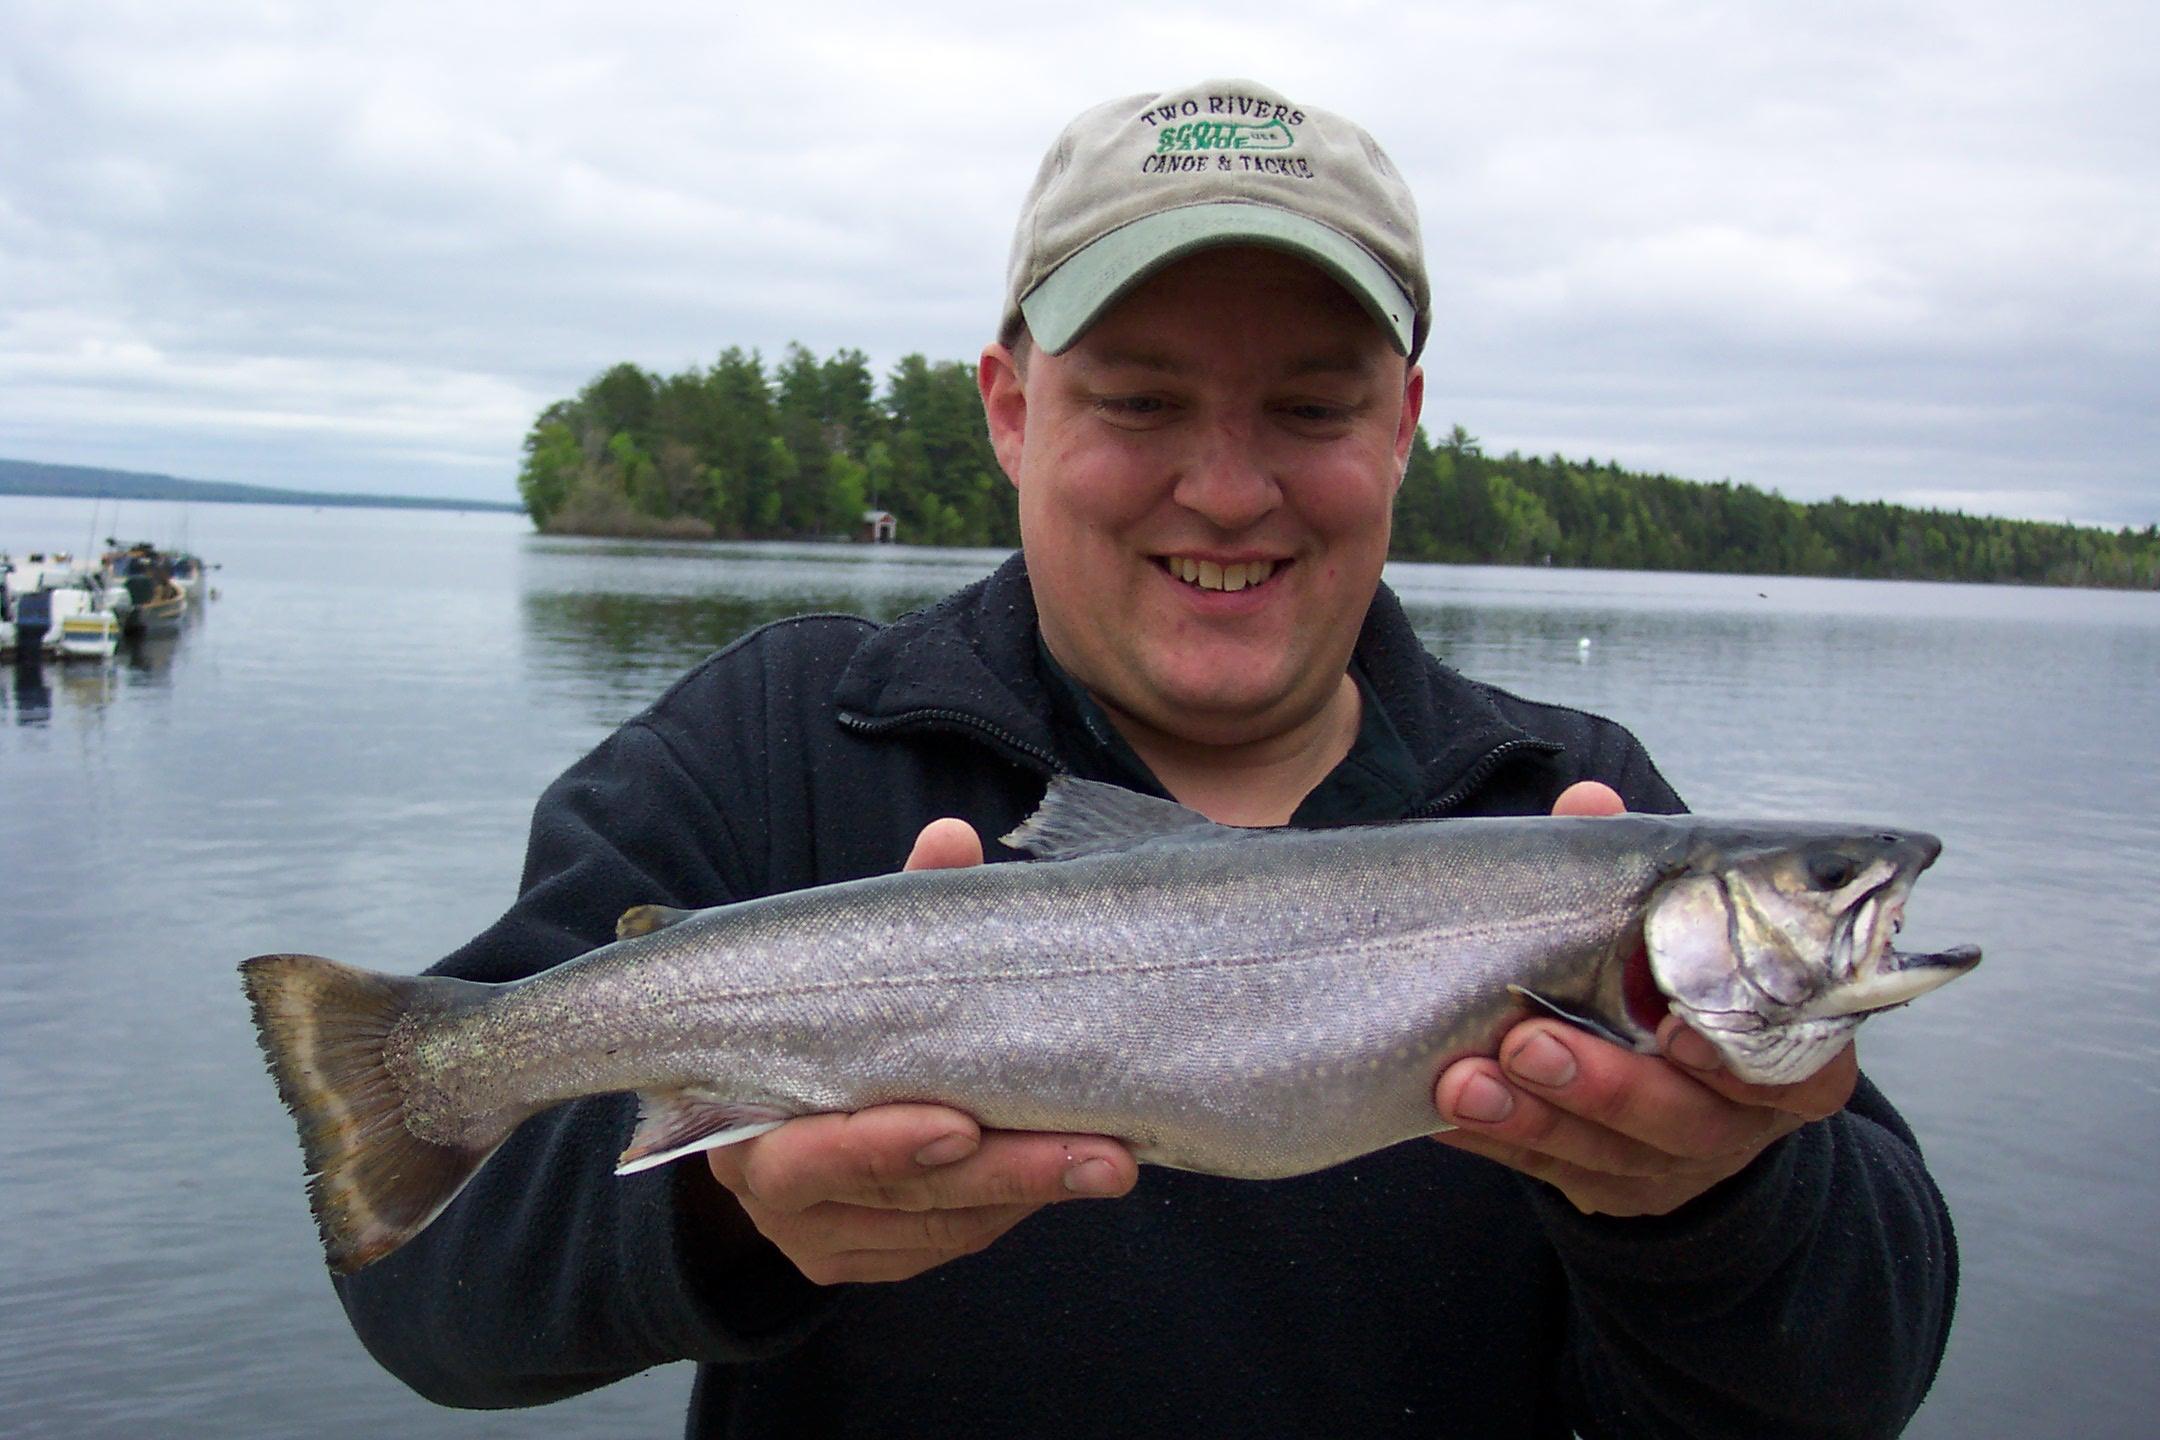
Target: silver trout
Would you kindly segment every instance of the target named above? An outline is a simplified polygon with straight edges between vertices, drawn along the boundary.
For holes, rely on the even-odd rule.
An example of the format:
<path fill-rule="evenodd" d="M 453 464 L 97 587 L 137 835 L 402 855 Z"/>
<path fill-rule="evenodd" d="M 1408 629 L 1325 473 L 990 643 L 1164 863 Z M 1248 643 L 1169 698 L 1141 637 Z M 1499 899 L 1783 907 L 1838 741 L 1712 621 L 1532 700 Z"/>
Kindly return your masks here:
<path fill-rule="evenodd" d="M 1171 802 L 1064 778 L 1006 842 L 1039 862 L 885 875 L 691 912 L 641 907 L 624 916 L 617 941 L 513 984 L 373 974 L 307 955 L 259 955 L 241 966 L 269 1067 L 298 1126 L 329 1264 L 344 1274 L 393 1252 L 432 1220 L 518 1124 L 578 1097 L 632 1090 L 642 1105 L 617 1169 L 625 1174 L 762 1133 L 795 1116 L 909 1100 L 952 1105 L 994 1128 L 1108 1134 L 1149 1162 L 1236 1177 L 1294 1176 L 1444 1128 L 1431 1098 L 1438 1072 L 1461 1056 L 1492 1053 L 1503 1030 L 1529 1012 L 1552 1012 L 1645 1053 L 1668 1010 L 1702 1033 L 1744 1079 L 1788 1084 L 1826 1064 L 1867 1014 L 1904 1003 L 1977 964 L 1975 948 L 1908 956 L 1890 947 L 1910 886 L 1941 849 L 1933 836 L 1854 827 L 1645 816 L 1443 820 L 1314 831 L 1229 829 Z"/>

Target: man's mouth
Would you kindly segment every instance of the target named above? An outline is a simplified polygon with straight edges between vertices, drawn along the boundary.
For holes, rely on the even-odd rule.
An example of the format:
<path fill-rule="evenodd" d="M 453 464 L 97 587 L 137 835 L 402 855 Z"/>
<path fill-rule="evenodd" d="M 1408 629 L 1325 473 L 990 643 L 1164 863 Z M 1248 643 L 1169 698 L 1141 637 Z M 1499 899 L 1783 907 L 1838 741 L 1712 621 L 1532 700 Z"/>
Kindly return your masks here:
<path fill-rule="evenodd" d="M 1264 559 L 1226 564 L 1210 560 L 1173 555 L 1160 558 L 1160 563 L 1172 577 L 1204 590 L 1233 592 L 1260 585 L 1269 579 L 1282 562 Z"/>

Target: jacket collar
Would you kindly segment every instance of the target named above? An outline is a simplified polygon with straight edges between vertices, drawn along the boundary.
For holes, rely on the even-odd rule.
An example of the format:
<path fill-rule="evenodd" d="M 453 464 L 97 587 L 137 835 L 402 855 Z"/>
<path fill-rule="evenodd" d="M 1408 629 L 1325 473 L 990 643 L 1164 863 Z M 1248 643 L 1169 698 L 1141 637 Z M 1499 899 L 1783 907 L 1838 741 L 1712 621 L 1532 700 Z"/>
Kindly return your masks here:
<path fill-rule="evenodd" d="M 1015 762 L 1046 775 L 1064 769 L 1049 721 L 1050 703 L 1034 660 L 1038 616 L 1022 555 L 1016 553 L 988 577 L 881 629 L 859 647 L 833 696 L 843 725 L 877 734 L 925 731 L 970 734 Z M 1485 690 L 1425 651 L 1393 591 L 1380 586 L 1361 629 L 1355 652 L 1372 690 L 1418 764 L 1423 783 L 1422 811 L 1437 813 L 1453 808 L 1512 755 L 1549 755 L 1560 748 L 1506 721 Z"/>

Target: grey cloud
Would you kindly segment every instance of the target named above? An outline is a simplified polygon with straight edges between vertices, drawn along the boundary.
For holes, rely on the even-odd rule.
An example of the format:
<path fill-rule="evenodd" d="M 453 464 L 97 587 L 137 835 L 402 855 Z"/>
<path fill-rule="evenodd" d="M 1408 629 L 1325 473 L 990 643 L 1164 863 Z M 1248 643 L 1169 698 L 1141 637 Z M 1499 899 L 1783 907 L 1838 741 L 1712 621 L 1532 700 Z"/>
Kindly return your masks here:
<path fill-rule="evenodd" d="M 733 344 L 969 357 L 993 324 L 1011 214 L 1049 135 L 1083 104 L 1208 74 L 1248 76 L 1360 117 L 1387 145 L 1421 197 L 1439 310 L 1428 421 L 1465 424 L 1489 444 L 1774 485 L 1801 499 L 1839 492 L 2140 525 L 2160 518 L 2149 391 L 2160 324 L 2160 100 L 2141 6 L 2013 3 L 1321 6 L 1254 1 L 1223 15 L 1116 5 L 1030 17 L 1005 7 L 822 5 L 816 27 L 790 14 L 694 6 L 613 9 L 385 4 L 350 13 L 229 6 L 19 5 L 0 20 L 0 454 L 284 483 L 506 497 L 530 414 L 619 358 L 676 370 Z"/>

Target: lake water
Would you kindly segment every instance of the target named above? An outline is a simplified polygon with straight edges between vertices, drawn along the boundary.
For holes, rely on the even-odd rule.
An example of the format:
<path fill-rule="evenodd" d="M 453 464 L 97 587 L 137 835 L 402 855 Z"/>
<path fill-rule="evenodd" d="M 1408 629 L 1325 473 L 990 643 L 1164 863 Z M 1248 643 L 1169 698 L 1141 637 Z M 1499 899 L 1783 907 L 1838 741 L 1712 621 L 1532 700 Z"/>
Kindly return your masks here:
<path fill-rule="evenodd" d="M 415 970 L 470 937 L 511 900 L 531 801 L 553 775 L 707 652 L 763 619 L 810 609 L 897 615 L 989 570 L 997 553 L 591 542 L 537 538 L 516 515 L 130 504 L 116 521 L 77 502 L 0 497 L 0 549 L 74 548 L 110 532 L 189 544 L 217 563 L 218 597 L 182 635 L 101 666 L 46 666 L 41 683 L 0 674 L 0 1435 L 617 1437 L 679 1433 L 689 1367 L 673 1366 L 546 1411 L 467 1415 L 428 1406 L 374 1367 L 347 1330 L 321 1267 L 291 1128 L 262 1072 L 233 967 L 261 950 L 307 949 L 378 968 Z M 1977 941 L 1989 958 L 1976 974 L 1867 1030 L 1863 1060 L 1916 1126 L 1956 1217 L 1965 1262 L 1959 1317 L 1943 1375 L 1911 1435 L 2147 1436 L 2160 1410 L 2160 1246 L 2152 1227 L 2160 1117 L 2160 1007 L 2152 957 L 2160 926 L 2160 595 L 1927 585 L 1406 566 L 1389 572 L 1431 647 L 1477 677 L 1612 715 L 1636 729 L 1696 809 L 1892 821 L 1940 833 L 1947 853 L 1916 894 L 1906 935 L 1915 946 Z"/>

